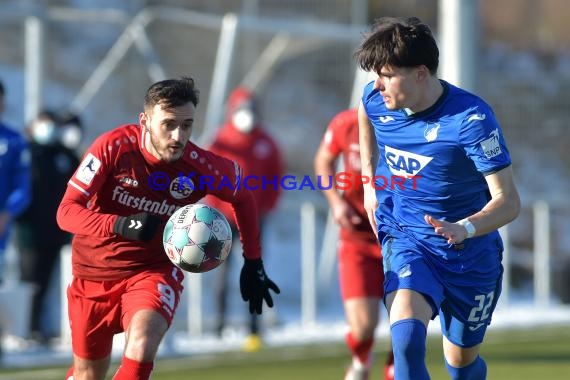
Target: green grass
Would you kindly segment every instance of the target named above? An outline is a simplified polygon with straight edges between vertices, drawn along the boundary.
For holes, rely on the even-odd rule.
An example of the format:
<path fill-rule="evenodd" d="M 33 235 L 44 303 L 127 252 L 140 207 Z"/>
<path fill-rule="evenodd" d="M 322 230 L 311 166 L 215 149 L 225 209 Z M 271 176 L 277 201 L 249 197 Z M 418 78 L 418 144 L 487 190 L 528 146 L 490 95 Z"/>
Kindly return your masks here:
<path fill-rule="evenodd" d="M 255 354 L 236 352 L 193 356 L 169 359 L 161 359 L 156 362 L 152 380 L 175 380 L 190 379 L 219 380 L 223 379 L 242 380 L 270 379 L 275 380 L 307 379 L 311 380 L 332 379 L 341 379 L 349 359 L 344 345 L 339 342 L 290 347 L 278 347 L 266 348 Z M 522 330 L 496 331 L 491 330 L 482 351 L 489 368 L 488 380 L 534 380 L 539 379 L 557 380 L 568 379 L 570 372 L 570 329 L 566 326 L 552 327 L 530 328 Z M 50 368 L 48 369 L 0 371 L 0 380 L 49 379 L 63 379 L 65 368 Z M 443 363 L 440 338 L 432 337 L 428 341 L 428 350 L 427 361 L 432 379 L 448 379 Z M 385 355 L 385 342 L 379 342 L 375 351 L 377 359 L 371 379 L 381 379 L 381 362 Z M 108 378 L 112 377 L 112 370 Z"/>

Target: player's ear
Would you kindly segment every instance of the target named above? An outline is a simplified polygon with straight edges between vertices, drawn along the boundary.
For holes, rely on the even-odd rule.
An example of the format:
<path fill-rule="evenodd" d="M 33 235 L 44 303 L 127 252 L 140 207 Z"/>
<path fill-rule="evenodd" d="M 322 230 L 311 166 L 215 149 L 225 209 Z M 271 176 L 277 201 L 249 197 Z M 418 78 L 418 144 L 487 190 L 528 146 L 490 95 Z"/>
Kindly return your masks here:
<path fill-rule="evenodd" d="M 417 66 L 416 77 L 418 81 L 418 82 L 422 82 L 426 80 L 430 75 L 429 69 L 424 65 Z"/>
<path fill-rule="evenodd" d="M 141 112 L 139 115 L 139 124 L 144 128 L 148 130 L 149 128 L 150 130 L 150 119 L 146 113 L 145 112 Z"/>

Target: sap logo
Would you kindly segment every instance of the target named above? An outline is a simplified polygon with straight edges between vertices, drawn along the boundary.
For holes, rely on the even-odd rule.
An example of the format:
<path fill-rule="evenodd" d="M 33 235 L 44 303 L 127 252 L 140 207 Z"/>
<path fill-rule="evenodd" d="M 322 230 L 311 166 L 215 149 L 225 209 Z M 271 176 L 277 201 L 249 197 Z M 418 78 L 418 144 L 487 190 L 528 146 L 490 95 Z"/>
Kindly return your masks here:
<path fill-rule="evenodd" d="M 385 158 L 391 172 L 395 175 L 407 177 L 416 175 L 434 158 L 420 155 L 386 146 L 385 147 Z"/>
<path fill-rule="evenodd" d="M 499 133 L 497 128 L 491 132 L 489 138 L 482 141 L 481 143 L 481 147 L 485 155 L 488 159 L 495 157 L 502 153 L 502 152 L 499 140 Z"/>

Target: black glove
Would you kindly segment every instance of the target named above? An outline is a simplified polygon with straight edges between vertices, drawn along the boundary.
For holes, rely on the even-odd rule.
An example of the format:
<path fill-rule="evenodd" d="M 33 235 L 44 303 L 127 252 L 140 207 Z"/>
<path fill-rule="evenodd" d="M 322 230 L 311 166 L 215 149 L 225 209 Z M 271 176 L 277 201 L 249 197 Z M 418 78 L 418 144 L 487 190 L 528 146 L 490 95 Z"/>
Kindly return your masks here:
<path fill-rule="evenodd" d="M 145 212 L 140 213 L 125 217 L 123 216 L 119 216 L 114 225 L 113 232 L 131 240 L 149 242 L 155 235 L 159 226 L 163 222 L 160 218 L 152 214 Z"/>
<path fill-rule="evenodd" d="M 249 310 L 252 315 L 255 311 L 258 315 L 262 313 L 262 304 L 264 299 L 269 307 L 273 307 L 273 300 L 269 291 L 269 289 L 273 290 L 276 294 L 280 294 L 280 290 L 276 284 L 271 280 L 267 276 L 264 269 L 262 259 L 257 259 L 253 260 L 245 259 L 240 275 L 240 287 L 241 295 L 244 301 L 249 302 Z"/>

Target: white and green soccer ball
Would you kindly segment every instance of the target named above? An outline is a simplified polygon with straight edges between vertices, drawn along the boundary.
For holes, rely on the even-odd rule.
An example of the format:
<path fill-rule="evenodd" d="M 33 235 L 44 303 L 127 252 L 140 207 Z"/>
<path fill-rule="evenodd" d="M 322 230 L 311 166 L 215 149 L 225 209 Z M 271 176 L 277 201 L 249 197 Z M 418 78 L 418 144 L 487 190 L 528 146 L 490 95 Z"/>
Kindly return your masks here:
<path fill-rule="evenodd" d="M 209 271 L 217 267 L 224 262 L 230 253 L 232 242 L 232 233 L 230 225 L 225 217 L 216 209 L 204 204 L 192 204 L 181 207 L 171 216 L 166 224 L 163 234 L 163 245 L 168 258 L 178 267 L 188 272 L 201 273 Z"/>

